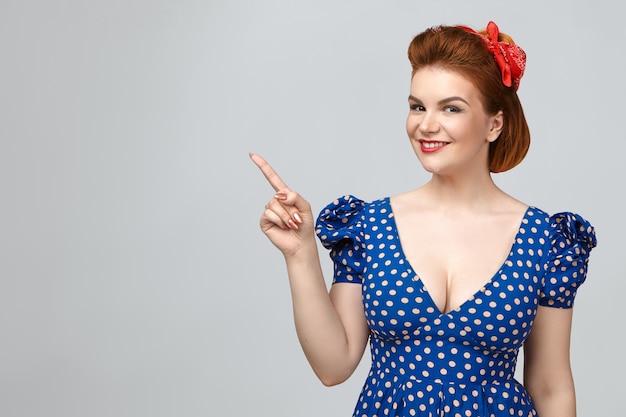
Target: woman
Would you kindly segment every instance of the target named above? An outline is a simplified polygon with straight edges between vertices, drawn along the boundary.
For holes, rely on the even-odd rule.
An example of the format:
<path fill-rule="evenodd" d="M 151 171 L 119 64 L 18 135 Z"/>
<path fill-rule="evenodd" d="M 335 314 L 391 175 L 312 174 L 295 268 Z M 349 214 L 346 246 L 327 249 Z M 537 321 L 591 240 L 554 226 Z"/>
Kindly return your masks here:
<path fill-rule="evenodd" d="M 575 393 L 569 357 L 573 301 L 578 287 L 586 278 L 589 251 L 597 244 L 593 227 L 577 214 L 566 212 L 550 215 L 510 196 L 497 187 L 490 174 L 509 170 L 521 162 L 529 147 L 530 133 L 516 92 L 525 67 L 525 52 L 491 22 L 481 33 L 464 26 L 440 26 L 427 29 L 412 40 L 408 52 L 412 72 L 406 128 L 412 147 L 425 170 L 432 174 L 430 180 L 415 190 L 369 202 L 348 195 L 331 202 L 315 220 L 308 201 L 288 187 L 261 156 L 250 155 L 276 191 L 261 217 L 261 229 L 284 256 L 291 286 L 297 333 L 306 357 L 320 380 L 328 386 L 343 382 L 355 371 L 369 339 L 372 365 L 353 416 L 528 416 L 575 417 Z M 329 292 L 325 284 L 315 240 L 316 233 L 334 261 L 334 280 Z M 514 379 L 518 351 L 524 346 L 524 386 Z"/>

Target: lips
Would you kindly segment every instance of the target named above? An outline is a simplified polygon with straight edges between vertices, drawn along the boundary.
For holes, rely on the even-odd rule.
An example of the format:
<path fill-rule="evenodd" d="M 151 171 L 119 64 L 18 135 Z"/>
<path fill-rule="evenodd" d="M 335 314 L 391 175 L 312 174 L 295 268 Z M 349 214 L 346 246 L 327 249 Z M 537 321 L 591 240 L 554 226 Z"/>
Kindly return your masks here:
<path fill-rule="evenodd" d="M 430 153 L 435 152 L 441 149 L 450 143 L 448 142 L 435 141 L 423 140 L 419 140 L 421 150 L 426 153 Z"/>

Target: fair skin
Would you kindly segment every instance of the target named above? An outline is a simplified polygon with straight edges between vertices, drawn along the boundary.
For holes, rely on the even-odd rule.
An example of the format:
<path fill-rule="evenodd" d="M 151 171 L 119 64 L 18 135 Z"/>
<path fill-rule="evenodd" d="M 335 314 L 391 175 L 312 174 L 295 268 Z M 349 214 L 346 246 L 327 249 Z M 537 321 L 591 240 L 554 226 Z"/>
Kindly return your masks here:
<path fill-rule="evenodd" d="M 419 188 L 392 197 L 391 202 L 403 249 L 411 265 L 424 284 L 441 313 L 456 309 L 480 289 L 497 271 L 509 252 L 521 220 L 529 207 L 501 191 L 493 181 L 488 168 L 489 143 L 498 139 L 504 122 L 503 114 L 488 115 L 483 109 L 481 92 L 460 74 L 429 66 L 416 72 L 412 78 L 406 127 L 411 144 L 421 164 L 433 177 Z M 262 230 L 283 255 L 286 263 L 292 296 L 295 325 L 300 343 L 315 373 L 326 386 L 344 382 L 354 371 L 362 358 L 369 336 L 361 298 L 361 286 L 349 283 L 336 283 L 328 292 L 322 272 L 314 230 L 314 217 L 308 202 L 299 194 L 291 190 L 262 157 L 251 153 L 252 160 L 261 170 L 276 193 L 266 206 L 260 222 Z M 569 344 L 572 310 L 539 307 L 534 327 L 524 347 L 524 382 L 541 416 L 560 417 L 575 417 L 574 387 L 569 361 Z"/>

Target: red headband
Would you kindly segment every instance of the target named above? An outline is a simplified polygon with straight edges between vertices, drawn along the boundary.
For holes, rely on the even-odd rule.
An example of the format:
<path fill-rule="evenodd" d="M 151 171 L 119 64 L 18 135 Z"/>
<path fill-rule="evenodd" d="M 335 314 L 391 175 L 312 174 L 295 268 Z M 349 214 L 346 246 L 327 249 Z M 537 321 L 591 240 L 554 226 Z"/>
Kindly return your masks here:
<path fill-rule="evenodd" d="M 524 72 L 526 61 L 526 55 L 522 48 L 513 43 L 505 42 L 499 42 L 499 30 L 496 24 L 491 20 L 487 26 L 486 30 L 488 37 L 478 33 L 469 27 L 463 26 L 457 26 L 468 32 L 477 34 L 484 40 L 490 52 L 493 54 L 502 74 L 502 81 L 505 86 L 509 87 L 514 84 L 516 92 L 519 87 L 520 80 Z"/>

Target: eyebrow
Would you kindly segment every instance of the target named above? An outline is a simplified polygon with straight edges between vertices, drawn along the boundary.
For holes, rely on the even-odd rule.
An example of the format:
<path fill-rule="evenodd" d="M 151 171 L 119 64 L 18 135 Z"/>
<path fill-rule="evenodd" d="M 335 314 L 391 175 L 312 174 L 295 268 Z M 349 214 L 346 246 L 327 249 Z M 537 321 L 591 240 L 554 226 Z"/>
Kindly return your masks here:
<path fill-rule="evenodd" d="M 454 101 L 461 101 L 469 105 L 469 102 L 459 96 L 451 96 L 453 97 L 449 97 L 439 100 L 438 103 L 439 105 Z M 409 101 L 422 102 L 419 99 L 409 94 L 408 99 Z"/>

